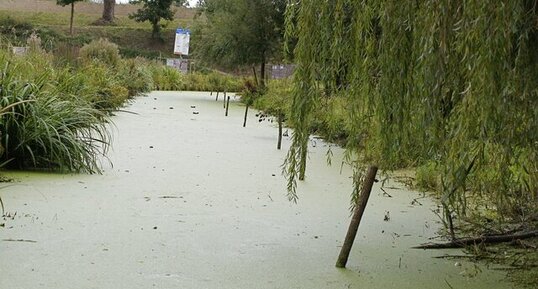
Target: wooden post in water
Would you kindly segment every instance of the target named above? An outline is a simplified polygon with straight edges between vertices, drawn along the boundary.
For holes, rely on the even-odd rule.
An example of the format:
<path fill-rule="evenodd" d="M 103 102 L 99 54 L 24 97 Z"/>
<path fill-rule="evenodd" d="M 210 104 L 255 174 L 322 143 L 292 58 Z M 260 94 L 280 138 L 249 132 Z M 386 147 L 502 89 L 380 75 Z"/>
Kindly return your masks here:
<path fill-rule="evenodd" d="M 280 113 L 277 118 L 278 122 L 278 130 L 279 136 L 278 134 L 277 149 L 280 150 L 281 148 L 282 138 L 283 122 L 283 118 Z"/>
<path fill-rule="evenodd" d="M 226 91 L 224 91 L 223 106 L 223 108 L 226 108 L 226 97 L 227 99 L 226 95 Z"/>
<path fill-rule="evenodd" d="M 357 233 L 360 222 L 368 201 L 373 184 L 375 181 L 375 177 L 378 169 L 377 166 L 370 166 L 367 173 L 359 198 L 359 205 L 355 208 L 345 239 L 345 240 L 336 263 L 336 267 L 341 268 L 345 268 L 353 243 Z"/>
<path fill-rule="evenodd" d="M 226 105 L 225 116 L 228 116 L 229 104 L 230 100 L 230 96 L 228 96 L 227 99 Z"/>
<path fill-rule="evenodd" d="M 246 127 L 247 120 L 248 110 L 249 106 L 247 102 L 244 116 L 244 120 L 243 127 Z"/>
<path fill-rule="evenodd" d="M 217 89 L 216 94 L 216 101 L 218 101 L 219 92 Z"/>

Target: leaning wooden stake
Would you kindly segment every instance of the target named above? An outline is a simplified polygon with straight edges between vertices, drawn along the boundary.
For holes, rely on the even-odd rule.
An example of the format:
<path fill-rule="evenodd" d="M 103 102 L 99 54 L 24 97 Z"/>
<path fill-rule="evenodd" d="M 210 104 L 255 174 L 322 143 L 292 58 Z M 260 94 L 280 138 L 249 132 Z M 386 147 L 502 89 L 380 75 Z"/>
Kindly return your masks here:
<path fill-rule="evenodd" d="M 337 261 L 336 263 L 336 267 L 341 268 L 345 268 L 353 243 L 356 236 L 361 219 L 368 201 L 378 168 L 375 166 L 370 166 L 368 171 L 362 188 L 361 195 L 359 196 L 360 200 L 358 205 L 355 209 L 348 229 L 346 237 Z"/>
<path fill-rule="evenodd" d="M 227 97 L 226 105 L 225 116 L 228 116 L 229 104 L 230 100 L 230 96 Z"/>
<path fill-rule="evenodd" d="M 277 149 L 280 150 L 281 148 L 282 138 L 283 122 L 283 118 L 279 113 L 278 120 L 278 130 L 279 136 L 278 134 Z"/>
<path fill-rule="evenodd" d="M 216 94 L 216 100 L 214 101 L 218 101 L 218 99 L 219 91 L 217 89 Z"/>
<path fill-rule="evenodd" d="M 244 117 L 243 127 L 246 127 L 248 112 L 249 106 L 247 103 L 246 105 Z"/>
<path fill-rule="evenodd" d="M 226 95 L 226 91 L 224 91 L 223 106 L 223 108 L 226 108 L 226 97 L 227 99 Z"/>

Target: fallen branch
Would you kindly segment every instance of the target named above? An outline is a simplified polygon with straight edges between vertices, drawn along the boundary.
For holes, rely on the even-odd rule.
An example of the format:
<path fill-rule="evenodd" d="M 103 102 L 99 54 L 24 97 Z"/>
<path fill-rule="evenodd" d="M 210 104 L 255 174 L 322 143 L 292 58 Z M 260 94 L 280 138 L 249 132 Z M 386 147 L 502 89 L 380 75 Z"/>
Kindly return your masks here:
<path fill-rule="evenodd" d="M 4 239 L 1 241 L 12 242 L 24 242 L 33 243 L 37 243 L 37 241 L 24 239 Z"/>
<path fill-rule="evenodd" d="M 435 249 L 456 248 L 460 248 L 471 245 L 487 243 L 494 243 L 511 242 L 515 240 L 526 239 L 536 237 L 538 237 L 538 230 L 533 230 L 533 231 L 501 235 L 493 235 L 483 236 L 472 238 L 467 238 L 455 239 L 454 241 L 445 243 L 428 243 L 418 246 L 412 248 L 416 249 Z"/>

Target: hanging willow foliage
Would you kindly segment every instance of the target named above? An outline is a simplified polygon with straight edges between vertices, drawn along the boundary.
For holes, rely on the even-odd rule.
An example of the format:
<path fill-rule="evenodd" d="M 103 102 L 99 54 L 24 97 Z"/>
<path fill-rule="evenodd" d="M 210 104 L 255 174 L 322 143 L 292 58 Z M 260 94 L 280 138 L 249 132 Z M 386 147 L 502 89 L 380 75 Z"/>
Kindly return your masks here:
<path fill-rule="evenodd" d="M 469 206 L 468 197 L 482 197 L 502 216 L 521 216 L 537 209 L 538 195 L 538 0 L 511 1 L 447 0 L 399 1 L 302 0 L 288 2 L 286 37 L 297 39 L 294 55 L 297 66 L 294 82 L 291 123 L 296 128 L 285 164 L 290 199 L 296 200 L 296 178 L 303 179 L 306 166 L 310 122 L 314 106 L 322 105 L 330 98 L 346 99 L 349 137 L 347 141 L 347 154 L 356 171 L 355 188 L 361 180 L 361 163 L 369 159 L 387 170 L 432 161 L 441 167 L 442 193 L 447 217 L 454 213 L 464 215 Z"/>

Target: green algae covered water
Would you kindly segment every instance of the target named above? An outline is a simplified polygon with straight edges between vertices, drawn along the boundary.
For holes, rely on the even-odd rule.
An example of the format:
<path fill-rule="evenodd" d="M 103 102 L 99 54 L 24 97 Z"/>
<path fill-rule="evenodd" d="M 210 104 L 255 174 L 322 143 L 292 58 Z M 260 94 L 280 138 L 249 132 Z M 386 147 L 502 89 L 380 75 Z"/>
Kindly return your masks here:
<path fill-rule="evenodd" d="M 221 104 L 207 93 L 177 92 L 155 92 L 137 99 L 126 109 L 134 113 L 119 113 L 115 118 L 113 149 L 108 160 L 103 161 L 103 175 L 71 175 L 19 172 L 3 172 L 15 182 L 2 185 L 0 193 L 6 207 L 5 227 L 0 227 L 0 288 L 267 288 L 512 288 L 501 271 L 468 262 L 434 258 L 445 254 L 463 254 L 458 250 L 427 251 L 410 249 L 414 245 L 430 241 L 440 227 L 433 202 L 397 183 L 386 183 L 384 189 L 391 197 L 383 193 L 379 183 L 375 185 L 346 269 L 338 269 L 334 267 L 349 221 L 350 170 L 339 165 L 327 167 L 325 156 L 328 147 L 321 141 L 312 142 L 306 181 L 299 185 L 299 200 L 296 205 L 287 201 L 285 180 L 280 173 L 289 139 L 285 138 L 282 151 L 276 151 L 276 128 L 269 122 L 261 122 L 251 113 L 246 129 L 242 127 L 243 107 L 233 101 L 227 118 Z M 342 159 L 342 150 L 332 147 L 334 165 Z"/>

